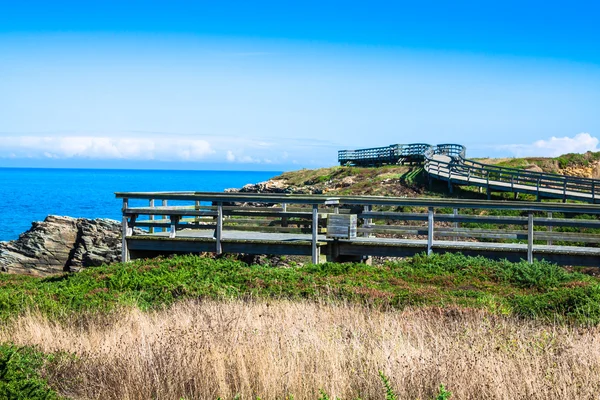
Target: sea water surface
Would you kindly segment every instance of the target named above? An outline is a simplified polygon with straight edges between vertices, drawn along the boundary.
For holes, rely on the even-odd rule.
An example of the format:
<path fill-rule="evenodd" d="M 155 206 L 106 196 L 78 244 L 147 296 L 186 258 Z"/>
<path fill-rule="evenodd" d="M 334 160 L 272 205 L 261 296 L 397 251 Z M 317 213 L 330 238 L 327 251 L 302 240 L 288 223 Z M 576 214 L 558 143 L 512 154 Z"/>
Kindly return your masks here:
<path fill-rule="evenodd" d="M 153 191 L 222 191 L 227 188 L 239 188 L 246 184 L 261 182 L 281 173 L 270 171 L 229 171 L 151 170 L 79 169 L 0 168 L 0 242 L 17 239 L 19 234 L 29 229 L 32 221 L 40 221 L 50 214 L 76 217 L 95 218 L 109 218 L 120 220 L 122 200 L 115 198 L 114 192 Z"/>

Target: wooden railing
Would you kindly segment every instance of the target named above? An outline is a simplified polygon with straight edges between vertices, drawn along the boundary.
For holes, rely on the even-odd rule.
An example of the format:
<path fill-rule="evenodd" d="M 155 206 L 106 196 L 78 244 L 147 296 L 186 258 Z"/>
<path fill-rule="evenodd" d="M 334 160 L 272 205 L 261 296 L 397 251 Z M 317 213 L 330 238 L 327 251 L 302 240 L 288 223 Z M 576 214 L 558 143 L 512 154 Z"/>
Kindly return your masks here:
<path fill-rule="evenodd" d="M 360 243 L 402 246 L 403 242 L 388 243 L 390 238 L 401 239 L 413 239 L 426 238 L 425 252 L 430 253 L 443 244 L 449 243 L 456 247 L 457 251 L 479 249 L 486 243 L 522 242 L 527 244 L 526 259 L 532 262 L 536 253 L 534 244 L 550 246 L 544 250 L 556 253 L 575 254 L 580 249 L 595 250 L 600 242 L 600 205 L 444 199 L 421 199 L 363 196 L 342 196 L 333 198 L 322 195 L 293 195 L 195 192 L 164 192 L 138 193 L 116 193 L 117 197 L 123 199 L 123 259 L 128 260 L 127 240 L 135 234 L 134 228 L 142 228 L 157 238 L 174 239 L 188 237 L 190 231 L 209 230 L 214 232 L 214 252 L 221 253 L 224 231 L 248 232 L 249 242 L 257 233 L 270 234 L 275 241 L 279 234 L 292 234 L 310 241 L 313 263 L 319 262 L 319 247 L 332 241 L 325 238 L 327 217 L 332 213 L 346 213 L 358 215 L 360 237 L 353 241 Z M 131 206 L 132 201 L 147 201 L 149 205 Z M 569 246 L 557 245 L 571 242 Z M 562 232 L 566 226 L 570 232 Z M 507 213 L 515 215 L 493 215 Z M 480 243 L 477 247 L 473 241 Z"/>
<path fill-rule="evenodd" d="M 595 192 L 600 183 L 597 179 L 569 176 L 550 173 L 529 171 L 520 169 L 485 164 L 464 158 L 464 148 L 459 152 L 460 145 L 440 145 L 432 147 L 425 152 L 424 168 L 431 175 L 439 179 L 451 181 L 458 184 L 471 184 L 489 187 L 515 192 L 525 192 L 537 194 L 538 198 L 542 196 L 560 198 L 564 201 L 569 198 L 593 202 L 597 200 Z M 447 155 L 451 158 L 447 160 L 441 159 L 435 155 Z M 450 150 L 447 146 L 457 146 Z"/>
<path fill-rule="evenodd" d="M 423 162 L 425 171 L 432 177 L 452 183 L 478 186 L 487 188 L 489 197 L 491 188 L 497 190 L 535 194 L 539 198 L 544 197 L 558 198 L 563 200 L 572 199 L 593 202 L 600 201 L 595 192 L 600 186 L 600 180 L 542 172 L 537 172 L 514 168 L 485 164 L 466 158 L 466 148 L 458 144 L 439 144 L 434 146 L 420 143 L 414 144 L 397 144 L 384 147 L 355 150 L 342 150 L 338 152 L 338 160 L 341 165 L 353 165 L 364 166 L 386 164 L 396 164 L 404 161 Z M 446 160 L 439 156 L 447 156 Z"/>
<path fill-rule="evenodd" d="M 321 198 L 310 196 L 295 196 L 291 198 L 287 196 L 243 194 L 182 192 L 156 192 L 152 193 L 116 193 L 117 198 L 123 198 L 123 259 L 128 259 L 126 238 L 133 235 L 133 228 L 147 228 L 149 234 L 168 229 L 169 238 L 176 238 L 178 230 L 188 229 L 197 230 L 214 230 L 215 252 L 220 255 L 223 230 L 276 233 L 310 233 L 316 255 L 317 236 L 319 232 L 319 221 L 323 227 L 323 219 L 319 220 L 319 216 L 336 210 L 327 198 Z M 130 199 L 147 200 L 150 206 L 133 207 L 129 205 Z M 168 205 L 169 201 L 186 202 L 190 205 Z M 161 201 L 162 206 L 156 206 L 157 200 Z M 313 262 L 319 261 L 313 257 Z"/>
<path fill-rule="evenodd" d="M 419 143 L 413 144 L 395 144 L 390 146 L 355 150 L 342 150 L 338 151 L 338 162 L 342 165 L 350 164 L 355 165 L 395 164 L 403 160 L 412 161 L 423 161 L 424 152 L 431 146 L 429 144 Z"/>

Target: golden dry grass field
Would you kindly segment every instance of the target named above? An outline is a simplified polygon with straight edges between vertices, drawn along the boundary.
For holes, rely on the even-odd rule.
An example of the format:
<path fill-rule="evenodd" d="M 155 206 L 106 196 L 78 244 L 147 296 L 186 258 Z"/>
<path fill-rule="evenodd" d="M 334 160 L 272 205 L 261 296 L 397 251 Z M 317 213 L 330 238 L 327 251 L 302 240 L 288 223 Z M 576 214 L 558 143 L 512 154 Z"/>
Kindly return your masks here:
<path fill-rule="evenodd" d="M 386 375 L 399 399 L 433 399 L 442 383 L 452 392 L 452 399 L 594 399 L 600 392 L 600 332 L 598 328 L 569 327 L 493 315 L 485 311 L 454 307 L 445 308 L 431 307 L 384 311 L 361 305 L 319 303 L 303 301 L 210 301 L 183 301 L 163 310 L 150 312 L 129 308 L 109 314 L 56 322 L 40 314 L 26 313 L 5 326 L 0 335 L 0 341 L 35 346 L 47 353 L 66 352 L 74 355 L 44 371 L 49 383 L 62 394 L 77 399 L 192 399 L 241 398 L 282 399 L 292 395 L 296 399 L 318 399 L 320 388 L 332 398 L 385 399 L 385 394 L 378 370 Z"/>

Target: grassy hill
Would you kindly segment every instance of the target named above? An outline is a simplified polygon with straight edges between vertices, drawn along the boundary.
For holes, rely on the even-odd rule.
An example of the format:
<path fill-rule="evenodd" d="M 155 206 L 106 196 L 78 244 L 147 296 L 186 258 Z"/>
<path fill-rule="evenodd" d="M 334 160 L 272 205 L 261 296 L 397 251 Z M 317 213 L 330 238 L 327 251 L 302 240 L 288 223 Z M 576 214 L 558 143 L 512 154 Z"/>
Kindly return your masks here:
<path fill-rule="evenodd" d="M 384 195 L 395 196 L 418 195 L 424 193 L 423 182 L 423 170 L 421 166 L 388 166 L 367 168 L 336 166 L 311 170 L 305 169 L 285 173 L 272 179 L 273 180 L 282 181 L 284 185 L 293 187 L 295 191 L 302 192 L 316 191 L 326 193 L 333 193 L 343 195 Z"/>
<path fill-rule="evenodd" d="M 449 398 L 449 391 L 461 398 L 516 398 L 527 392 L 530 398 L 579 398 L 600 389 L 600 383 L 591 378 L 600 370 L 600 360 L 588 351 L 599 333 L 595 327 L 600 321 L 600 280 L 545 263 L 511 263 L 454 255 L 421 256 L 377 266 L 332 263 L 291 268 L 251 265 L 227 258 L 217 259 L 189 256 L 137 261 L 84 270 L 80 273 L 44 279 L 12 275 L 0 275 L 0 342 L 0 398 L 101 398 L 105 399 L 194 398 L 386 398 L 386 393 L 409 399 Z M 521 379 L 526 370 L 530 380 Z"/>

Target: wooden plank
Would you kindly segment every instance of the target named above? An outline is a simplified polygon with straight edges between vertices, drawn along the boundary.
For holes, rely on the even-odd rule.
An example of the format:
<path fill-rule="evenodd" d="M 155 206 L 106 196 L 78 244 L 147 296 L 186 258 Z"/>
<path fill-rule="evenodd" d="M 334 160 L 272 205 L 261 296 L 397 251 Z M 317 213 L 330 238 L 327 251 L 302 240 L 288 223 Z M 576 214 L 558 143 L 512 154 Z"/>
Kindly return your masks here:
<path fill-rule="evenodd" d="M 337 238 L 350 239 L 356 238 L 357 230 L 357 216 L 352 214 L 342 215 L 344 214 L 335 214 L 327 218 L 327 237 L 333 238 Z"/>
<path fill-rule="evenodd" d="M 528 235 L 527 256 L 527 260 L 529 263 L 533 263 L 533 251 L 534 233 L 534 229 L 533 231 L 534 226 L 533 213 L 529 211 L 528 218 Z"/>
<path fill-rule="evenodd" d="M 149 208 L 154 208 L 155 206 L 155 201 L 154 199 L 150 199 L 149 202 Z M 155 228 L 152 226 L 150 226 L 149 233 L 154 233 Z M 152 221 L 155 219 L 155 215 L 150 215 L 149 218 L 150 221 Z"/>
<path fill-rule="evenodd" d="M 495 209 L 519 209 L 523 210 L 581 213 L 600 213 L 600 206 L 593 204 L 574 204 L 498 201 L 493 201 L 462 199 L 433 199 L 411 198 L 401 198 L 374 196 L 339 196 L 341 205 L 362 205 L 369 204 L 373 205 L 437 207 Z M 318 202 L 324 203 L 328 197 L 321 195 L 287 195 L 283 196 L 279 195 L 262 194 L 253 196 L 257 203 L 266 201 L 311 204 Z M 222 199 L 222 201 L 239 201 L 246 198 L 229 193 L 225 196 L 220 193 L 203 193 L 197 194 L 193 193 L 182 195 L 164 195 L 167 197 L 179 200 L 209 200 Z M 148 193 L 133 192 L 129 193 L 117 193 L 117 197 L 139 198 L 143 199 L 158 198 L 157 193 Z M 562 190 L 559 195 L 562 196 Z"/>
<path fill-rule="evenodd" d="M 204 229 L 207 230 L 213 230 L 216 228 L 216 224 L 195 224 L 193 221 L 185 223 L 179 222 L 175 224 L 177 230 L 188 229 L 200 230 Z M 152 228 L 170 228 L 173 224 L 170 222 L 164 222 L 164 223 L 153 221 L 155 222 L 145 221 L 136 221 L 134 225 L 130 226 L 142 228 L 147 227 Z"/>
<path fill-rule="evenodd" d="M 222 243 L 223 221 L 223 214 L 222 203 L 218 203 L 217 214 L 217 220 L 215 233 L 216 245 L 215 250 L 217 255 L 222 253 Z"/>
<path fill-rule="evenodd" d="M 223 215 L 230 216 L 238 216 L 261 217 L 273 217 L 302 218 L 308 219 L 312 218 L 312 212 L 287 212 L 269 211 L 269 209 L 261 210 L 257 209 L 254 211 L 228 211 Z"/>
<path fill-rule="evenodd" d="M 131 207 L 123 211 L 125 215 L 139 214 L 154 215 L 166 215 L 189 216 L 215 216 L 218 214 L 216 212 L 212 211 L 196 210 L 187 208 L 185 209 L 180 208 L 162 207 L 156 207 L 152 208 L 146 207 Z"/>
<path fill-rule="evenodd" d="M 434 208 L 429 206 L 428 211 L 428 221 L 427 242 L 427 254 L 430 255 L 432 254 L 432 249 L 434 237 Z"/>
<path fill-rule="evenodd" d="M 123 215 L 122 220 L 122 247 L 121 262 L 125 262 L 129 261 L 129 253 L 128 246 L 127 237 L 129 230 L 128 221 L 128 217 L 125 215 Z M 123 198 L 123 203 L 122 210 L 126 210 L 128 207 L 128 198 Z"/>
<path fill-rule="evenodd" d="M 311 248 L 312 262 L 314 264 L 318 264 L 320 255 L 319 250 L 317 246 L 318 226 L 318 206 L 313 204 L 312 221 L 312 250 Z"/>
<path fill-rule="evenodd" d="M 179 220 L 178 216 L 171 215 L 170 218 L 171 222 L 170 226 L 169 235 L 170 238 L 176 238 L 177 226 Z"/>
<path fill-rule="evenodd" d="M 312 233 L 312 226 L 308 227 L 301 228 L 289 227 L 282 227 L 270 226 L 266 227 L 260 226 L 245 226 L 242 225 L 238 226 L 225 226 L 222 228 L 226 231 L 254 232 L 277 233 Z M 318 228 L 317 231 L 318 234 L 323 234 L 327 232 L 325 228 Z"/>
<path fill-rule="evenodd" d="M 528 217 L 497 216 L 481 215 L 468 215 L 462 214 L 455 216 L 452 214 L 436 214 L 436 221 L 447 222 L 474 223 L 491 224 L 528 225 Z M 556 218 L 534 217 L 536 225 L 544 226 L 567 227 L 575 227 L 600 229 L 600 221 L 596 220 L 565 218 Z M 374 219 L 417 221 L 426 221 L 428 217 L 426 213 L 381 212 L 373 212 L 361 213 L 358 217 L 368 217 Z"/>

